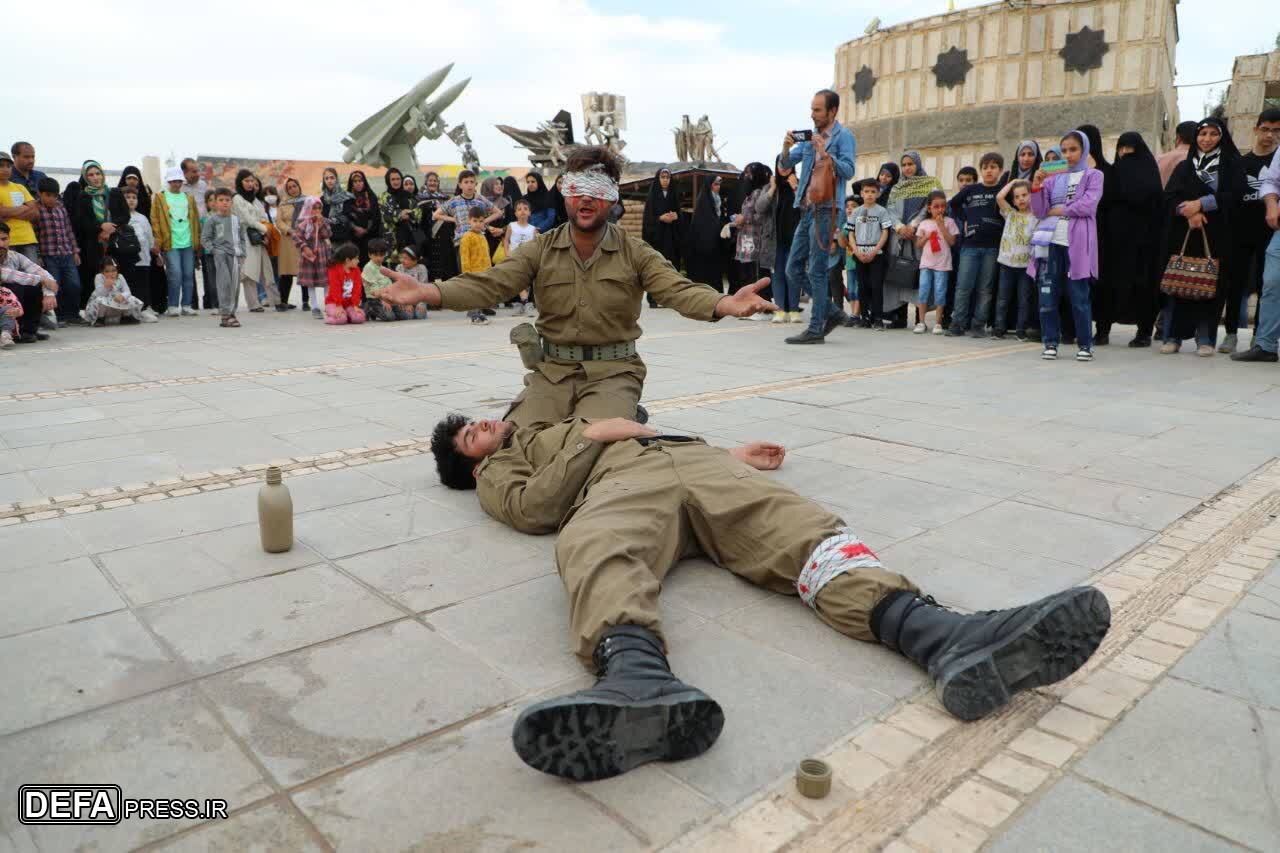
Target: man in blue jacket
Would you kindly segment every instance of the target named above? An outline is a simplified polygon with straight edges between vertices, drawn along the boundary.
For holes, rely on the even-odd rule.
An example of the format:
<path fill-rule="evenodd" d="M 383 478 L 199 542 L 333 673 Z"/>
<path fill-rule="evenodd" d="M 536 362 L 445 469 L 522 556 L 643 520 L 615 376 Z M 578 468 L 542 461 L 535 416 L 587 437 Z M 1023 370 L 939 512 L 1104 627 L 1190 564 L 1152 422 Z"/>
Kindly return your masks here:
<path fill-rule="evenodd" d="M 787 166 L 801 165 L 801 175 L 794 206 L 802 211 L 785 272 L 789 281 L 801 281 L 806 263 L 811 303 L 810 323 L 805 331 L 785 340 L 791 344 L 820 344 L 838 320 L 838 314 L 831 313 L 827 282 L 828 254 L 832 248 L 833 220 L 843 212 L 847 182 L 854 176 L 856 144 L 853 133 L 836 121 L 840 100 L 836 92 L 824 89 L 814 95 L 811 105 L 811 114 L 814 125 L 812 141 L 797 142 L 791 131 L 785 135 L 780 163 Z M 834 204 L 812 205 L 808 199 L 809 184 L 816 160 L 831 159 L 837 176 Z"/>

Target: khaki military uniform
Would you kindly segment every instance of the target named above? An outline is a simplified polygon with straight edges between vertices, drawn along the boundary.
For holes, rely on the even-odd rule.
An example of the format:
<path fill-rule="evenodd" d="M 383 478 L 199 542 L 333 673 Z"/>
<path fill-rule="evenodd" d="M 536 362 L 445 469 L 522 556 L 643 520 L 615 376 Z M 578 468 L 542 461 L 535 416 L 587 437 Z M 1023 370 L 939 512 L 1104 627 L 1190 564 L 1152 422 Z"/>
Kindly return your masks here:
<path fill-rule="evenodd" d="M 759 586 L 781 594 L 804 594 L 803 573 L 819 545 L 848 531 L 840 519 L 724 451 L 701 442 L 670 437 L 602 444 L 583 437 L 588 423 L 576 418 L 542 429 L 516 429 L 504 447 L 479 465 L 477 490 L 486 513 L 524 533 L 560 532 L 556 549 L 557 565 L 569 596 L 571 631 L 576 652 L 589 668 L 592 654 L 606 628 L 621 624 L 640 625 L 662 636 L 658 600 L 662 581 L 681 558 L 699 554 Z M 905 577 L 884 570 L 870 550 L 860 545 L 864 565 L 835 575 L 814 593 L 810 604 L 827 624 L 849 636 L 873 642 L 870 624 L 872 609 L 885 595 L 897 590 L 919 591 Z"/>
<path fill-rule="evenodd" d="M 505 418 L 519 425 L 555 424 L 571 416 L 597 419 L 634 416 L 646 373 L 644 362 L 634 351 L 634 343 L 642 334 L 638 321 L 645 293 L 688 318 L 713 322 L 715 306 L 723 295 L 708 286 L 690 282 L 654 249 L 610 223 L 594 255 L 585 261 L 578 257 L 568 225 L 562 225 L 525 244 L 495 267 L 485 271 L 460 275 L 440 285 L 443 309 L 474 310 L 508 301 L 524 289 L 534 288 L 538 311 L 537 326 L 549 356 L 525 377 L 525 388 Z M 569 350 L 556 356 L 557 346 Z"/>

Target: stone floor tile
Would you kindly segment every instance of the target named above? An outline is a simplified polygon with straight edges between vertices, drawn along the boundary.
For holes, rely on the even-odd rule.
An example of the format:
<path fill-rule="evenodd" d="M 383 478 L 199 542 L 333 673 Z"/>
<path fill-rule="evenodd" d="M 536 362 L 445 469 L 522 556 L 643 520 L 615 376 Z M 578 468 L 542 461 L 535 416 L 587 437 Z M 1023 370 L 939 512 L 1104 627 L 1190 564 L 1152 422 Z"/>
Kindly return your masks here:
<path fill-rule="evenodd" d="M 402 613 L 329 567 L 313 566 L 199 593 L 144 608 L 139 613 L 195 674 L 209 674 L 402 617 Z"/>
<path fill-rule="evenodd" d="M 736 611 L 742 610 L 771 597 L 771 593 L 702 558 L 685 559 L 669 573 L 662 586 L 662 601 L 675 603 L 706 618 L 715 619 Z"/>
<path fill-rule="evenodd" d="M 0 701 L 0 735 L 164 687 L 184 677 L 179 666 L 170 660 L 130 612 L 120 611 L 0 640 L 0 680 L 8 697 L 20 697 L 20 701 Z"/>
<path fill-rule="evenodd" d="M 73 519 L 53 519 L 0 527 L 0 554 L 4 555 L 3 563 L 0 567 L 0 579 L 10 571 L 51 563 L 56 563 L 87 555 L 92 552 L 73 531 Z"/>
<path fill-rule="evenodd" d="M 904 838 L 912 847 L 924 853 L 969 853 L 978 849 L 987 839 L 986 833 L 974 825 L 964 821 L 948 809 L 939 806 L 919 818 L 907 829 Z"/>
<path fill-rule="evenodd" d="M 668 772 L 660 764 L 649 764 L 620 776 L 583 785 L 580 792 L 600 803 L 612 813 L 619 815 L 645 834 L 648 846 L 661 847 L 719 813 L 717 805 Z"/>
<path fill-rule="evenodd" d="M 1166 679 L 1075 765 L 1076 772 L 1136 799 L 1240 843 L 1260 849 L 1270 846 L 1280 834 L 1280 823 L 1266 790 L 1275 785 L 1275 767 L 1266 757 L 1280 752 L 1280 711 L 1250 707 L 1238 700 L 1176 679 Z"/>
<path fill-rule="evenodd" d="M 1247 702 L 1280 708 L 1280 621 L 1242 609 L 1229 614 L 1217 625 L 1172 668 L 1171 675 L 1235 696 Z"/>
<path fill-rule="evenodd" d="M 456 512 L 416 495 L 401 494 L 300 514 L 295 519 L 295 538 L 330 558 L 338 558 L 467 526 L 478 520 L 474 514 Z M 329 474 L 320 475 L 320 482 Z"/>
<path fill-rule="evenodd" d="M 344 850 L 397 850 L 516 849 L 541 846 L 552 838 L 556 847 L 566 850 L 636 850 L 644 846 L 591 800 L 560 780 L 525 767 L 511 748 L 510 735 L 514 712 L 471 724 L 374 761 L 293 795 L 294 800 L 334 847 Z"/>
<path fill-rule="evenodd" d="M 856 791 L 863 791 L 871 787 L 882 778 L 892 772 L 894 768 L 883 760 L 863 749 L 858 744 L 850 742 L 823 758 L 832 768 L 833 781 L 838 781 Z"/>
<path fill-rule="evenodd" d="M 1016 811 L 1020 804 L 1018 800 L 977 781 L 971 779 L 963 782 L 942 800 L 942 804 L 954 812 L 989 829 L 996 827 Z"/>
<path fill-rule="evenodd" d="M 166 853 L 265 853 L 269 851 L 298 851 L 302 853 L 320 853 L 323 849 L 312 836 L 306 824 L 288 807 L 272 803 L 236 815 L 225 821 L 212 821 L 178 837 L 160 842 L 154 849 Z"/>
<path fill-rule="evenodd" d="M 0 739 L 0 790 L 11 792 L 33 780 L 62 780 L 73 782 L 94 779 L 121 786 L 126 797 L 225 798 L 233 810 L 273 793 L 254 765 L 189 688 L 177 688 L 98 710 L 86 715 Z M 0 838 L 7 838 L 21 850 L 73 850 L 125 851 L 191 826 L 195 821 L 129 819 L 116 826 L 22 826 L 16 818 L 17 796 L 0 796 Z"/>
<path fill-rule="evenodd" d="M 1104 731 L 1108 724 L 1106 720 L 1082 713 L 1064 705 L 1058 705 L 1046 713 L 1036 724 L 1038 728 L 1083 744 L 1087 744 Z"/>
<path fill-rule="evenodd" d="M 1065 474 L 1055 479 L 1051 488 L 1029 491 L 1018 497 L 1021 502 L 1057 509 L 1114 523 L 1155 531 L 1159 531 L 1199 505 L 1198 498 L 1158 491 L 1149 486 L 1137 486 L 1105 482 Z"/>
<path fill-rule="evenodd" d="M 4 587 L 4 594 L 0 598 L 0 637 L 54 625 L 123 608 L 125 604 L 95 564 L 88 558 L 81 557 L 59 563 L 33 566 L 0 574 L 0 581 Z"/>
<path fill-rule="evenodd" d="M 1006 753 L 1000 753 L 980 768 L 979 772 L 983 777 L 1024 794 L 1029 794 L 1036 790 L 1049 776 L 1049 772 L 1029 764 Z"/>
<path fill-rule="evenodd" d="M 878 723 L 854 738 L 853 743 L 863 749 L 894 767 L 902 766 L 927 744 L 926 740 L 885 723 Z"/>
<path fill-rule="evenodd" d="M 1028 729 L 1014 739 L 1008 746 L 1011 750 L 1025 756 L 1056 767 L 1060 767 L 1075 754 L 1077 747 L 1073 743 L 1035 729 Z"/>
<path fill-rule="evenodd" d="M 206 680 L 201 686 L 221 709 L 228 722 L 277 779 L 289 787 L 461 720 L 516 697 L 521 691 L 515 685 L 420 623 L 406 620 L 298 651 Z"/>
<path fill-rule="evenodd" d="M 961 724 L 959 720 L 951 715 L 940 712 L 927 705 L 911 701 L 889 717 L 887 721 L 896 727 L 930 741 L 934 740 Z"/>
<path fill-rule="evenodd" d="M 1227 853 L 1237 848 L 1199 830 L 1126 799 L 1105 793 L 1078 779 L 1068 777 L 1062 779 L 1018 817 L 994 842 L 989 849 L 994 853 L 1023 853 L 1032 849 L 1049 853 L 1130 853 L 1141 850 L 1192 851 L 1199 853 Z"/>

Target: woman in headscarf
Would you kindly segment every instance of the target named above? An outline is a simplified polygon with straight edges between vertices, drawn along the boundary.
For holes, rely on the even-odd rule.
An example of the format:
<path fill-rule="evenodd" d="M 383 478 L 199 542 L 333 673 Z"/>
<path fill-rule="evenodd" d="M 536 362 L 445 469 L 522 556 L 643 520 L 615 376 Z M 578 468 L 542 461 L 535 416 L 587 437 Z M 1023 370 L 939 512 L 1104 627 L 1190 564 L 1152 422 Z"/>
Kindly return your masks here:
<path fill-rule="evenodd" d="M 718 291 L 723 291 L 725 269 L 721 241 L 721 233 L 728 219 L 720 192 L 722 184 L 721 176 L 715 176 L 704 184 L 696 202 L 687 244 L 686 267 L 690 280 L 709 285 Z"/>
<path fill-rule="evenodd" d="M 413 234 L 418 222 L 418 212 L 414 195 L 404 186 L 405 180 L 402 172 L 396 167 L 390 167 L 385 174 L 386 189 L 379 197 L 379 205 L 381 213 L 383 239 L 388 243 L 389 257 L 395 258 L 399 250 L 407 246 L 413 248 L 414 242 Z"/>
<path fill-rule="evenodd" d="M 783 164 L 781 158 L 776 158 L 773 178 L 766 191 L 757 194 L 755 205 L 757 214 L 764 220 L 761 258 L 773 260 L 771 285 L 772 299 L 779 308 L 773 315 L 773 323 L 800 322 L 801 316 L 799 301 L 804 282 L 790 282 L 786 275 L 786 268 L 800 215 L 794 205 L 798 176 L 794 168 Z"/>
<path fill-rule="evenodd" d="M 1187 240 L 1187 253 L 1202 257 L 1210 253 L 1219 264 L 1218 287 L 1214 300 L 1190 301 L 1167 295 L 1165 305 L 1165 342 L 1160 351 L 1166 354 L 1178 353 L 1183 339 L 1195 335 L 1199 356 L 1211 357 L 1215 350 L 1218 319 L 1221 315 L 1232 259 L 1230 237 L 1237 204 L 1246 190 L 1240 154 L 1225 124 L 1216 118 L 1205 118 L 1198 123 L 1195 144 L 1189 148 L 1186 159 L 1177 166 L 1165 190 L 1164 196 L 1169 224 L 1165 243 L 1169 257 L 1180 253 L 1190 230 L 1199 230 Z"/>
<path fill-rule="evenodd" d="M 745 168 L 743 184 L 738 193 L 742 198 L 737 215 L 730 213 L 730 218 L 736 228 L 734 261 L 737 266 L 737 273 L 730 285 L 730 294 L 735 293 L 743 286 L 770 274 L 768 268 L 773 262 L 773 258 L 762 254 L 763 223 L 756 212 L 755 205 L 760 194 L 766 190 L 772 174 L 769 168 L 758 162 L 752 162 Z M 772 293 L 762 293 L 763 298 L 769 299 Z"/>
<path fill-rule="evenodd" d="M 381 236 L 381 215 L 377 198 L 370 187 L 363 171 L 355 170 L 348 175 L 347 190 L 351 197 L 344 207 L 352 229 L 352 239 L 359 251 L 359 261 L 361 268 L 368 262 L 368 244 L 371 239 Z"/>
<path fill-rule="evenodd" d="M 1105 157 L 1100 131 L 1095 125 L 1085 124 L 1078 128 L 1089 141 L 1089 166 L 1098 170 L 1103 175 L 1103 193 L 1097 213 L 1097 221 L 1099 244 L 1099 272 L 1091 287 L 1091 312 L 1096 325 L 1096 333 L 1093 338 L 1094 345 L 1109 345 L 1109 331 L 1113 325 L 1119 284 L 1110 271 L 1117 264 L 1116 253 L 1125 248 L 1112 246 L 1109 238 L 1109 223 L 1110 211 L 1113 204 L 1112 185 L 1113 165 Z M 1064 315 L 1069 314 L 1064 303 Z"/>
<path fill-rule="evenodd" d="M 322 172 L 322 185 L 319 197 L 321 199 L 323 214 L 329 225 L 331 243 L 335 245 L 350 241 L 353 236 L 350 220 L 347 215 L 347 206 L 353 196 L 340 186 L 337 170 L 327 166 Z M 323 311 L 323 300 L 320 307 Z"/>
<path fill-rule="evenodd" d="M 539 229 L 539 233 L 545 233 L 556 226 L 555 213 L 550 192 L 547 188 L 541 172 L 531 171 L 525 175 L 526 191 L 524 197 L 531 207 L 530 223 Z"/>
<path fill-rule="evenodd" d="M 1001 182 L 1006 183 L 1012 180 L 1024 180 L 1031 181 L 1034 175 L 1040 168 L 1042 161 L 1042 156 L 1038 143 L 1031 139 L 1025 139 L 1019 142 L 1014 155 L 1010 161 L 1010 167 Z"/>
<path fill-rule="evenodd" d="M 284 311 L 276 284 L 267 248 L 269 220 L 264 202 L 259 196 L 260 186 L 256 177 L 247 169 L 240 169 L 236 177 L 231 211 L 239 220 L 243 248 L 245 252 L 240 265 L 240 282 L 243 286 L 245 300 L 251 312 L 260 313 L 266 309 L 259 303 L 258 284 L 263 284 L 267 302 L 279 311 Z"/>
<path fill-rule="evenodd" d="M 311 292 L 312 316 L 317 319 L 324 319 L 323 307 L 326 289 L 328 285 L 328 266 L 331 255 L 331 225 L 324 213 L 324 202 L 316 197 L 307 197 L 303 201 L 292 229 L 291 240 L 298 252 L 299 258 L 297 283 L 304 293 Z"/>
<path fill-rule="evenodd" d="M 508 225 L 516 221 L 515 207 L 517 202 L 523 198 L 519 188 L 519 182 L 512 176 L 509 175 L 502 178 L 503 195 L 509 202 L 504 211 L 503 225 Z"/>
<path fill-rule="evenodd" d="M 1056 146 L 1052 146 L 1045 150 L 1042 163 L 1061 161 L 1063 158 L 1060 147 Z"/>
<path fill-rule="evenodd" d="M 1036 171 L 1032 185 L 1032 212 L 1040 220 L 1031 239 L 1032 259 L 1027 271 L 1036 281 L 1039 294 L 1040 327 L 1043 344 L 1042 359 L 1056 360 L 1061 339 L 1059 319 L 1061 295 L 1065 290 L 1071 306 L 1078 344 L 1077 361 L 1093 360 L 1090 296 L 1089 284 L 1098 275 L 1098 234 L 1096 214 L 1103 190 L 1103 177 L 1100 171 L 1089 166 L 1090 142 L 1081 130 L 1071 130 L 1061 139 L 1061 148 L 1068 170 L 1047 176 L 1043 170 Z"/>
<path fill-rule="evenodd" d="M 290 305 L 290 295 L 293 283 L 299 268 L 299 257 L 297 248 L 292 238 L 294 226 L 304 200 L 299 182 L 291 177 L 285 180 L 283 186 L 283 194 L 278 203 L 276 220 L 275 224 L 280 236 L 279 254 L 277 259 L 281 299 L 283 304 Z M 304 286 L 301 290 L 301 301 L 304 309 L 309 308 L 310 292 Z"/>
<path fill-rule="evenodd" d="M 650 187 L 643 211 L 642 222 L 642 238 L 678 270 L 680 266 L 681 252 L 681 230 L 679 200 L 670 170 L 664 167 L 658 170 Z M 658 307 L 650 295 L 648 299 L 651 307 Z"/>
<path fill-rule="evenodd" d="M 938 178 L 927 175 L 918 151 L 908 150 L 900 157 L 900 179 L 891 187 L 886 206 L 894 226 L 888 247 L 891 259 L 899 254 L 919 260 L 920 253 L 915 244 L 916 226 L 926 215 L 926 201 L 931 192 L 943 190 Z M 879 314 L 886 318 L 893 312 L 900 312 L 903 316 L 894 318 L 895 326 L 899 319 L 905 321 L 906 306 L 914 301 L 918 290 L 916 286 L 893 285 L 887 278 L 882 288 L 882 303 Z M 863 304 L 861 309 L 873 316 L 877 313 L 870 306 Z"/>
<path fill-rule="evenodd" d="M 502 178 L 496 176 L 485 180 L 481 185 L 481 195 L 489 201 L 495 211 L 502 214 L 503 219 L 496 220 L 488 225 L 485 230 L 485 235 L 491 257 L 500 243 L 505 227 L 505 218 L 509 212 L 513 212 L 513 200 L 506 196 Z"/>
<path fill-rule="evenodd" d="M 453 246 L 454 222 L 434 220 L 433 215 L 438 207 L 449 200 L 450 196 L 442 191 L 439 173 L 430 172 L 425 175 L 424 186 L 418 197 L 419 220 L 426 224 L 426 241 L 424 257 L 431 279 L 435 281 L 443 281 L 458 274 L 457 259 Z"/>
<path fill-rule="evenodd" d="M 138 167 L 131 165 L 124 167 L 117 188 L 133 187 L 137 194 L 137 203 L 136 212 L 149 219 L 151 207 L 151 190 L 144 184 L 141 173 Z"/>
<path fill-rule="evenodd" d="M 880 206 L 887 207 L 889 196 L 893 188 L 899 181 L 902 175 L 898 163 L 886 162 L 880 168 L 877 178 L 880 188 L 880 192 L 877 202 Z"/>
<path fill-rule="evenodd" d="M 86 160 L 83 164 L 74 200 L 75 206 L 69 210 L 75 237 L 80 249 L 79 275 L 82 282 L 93 282 L 99 271 L 100 262 L 107 252 L 107 247 L 118 230 L 128 224 L 130 213 L 125 198 L 118 188 L 107 188 L 101 164 L 94 160 Z M 79 308 L 84 308 L 93 292 L 93 287 L 82 287 Z"/>
<path fill-rule="evenodd" d="M 1116 309 L 1114 319 L 1119 322 L 1132 322 L 1138 327 L 1129 347 L 1150 347 L 1153 323 L 1158 309 L 1158 265 L 1156 257 L 1162 236 L 1163 189 L 1156 159 L 1141 134 L 1130 130 L 1119 137 L 1114 166 L 1103 195 L 1111 198 L 1107 229 L 1102 241 L 1103 247 L 1111 247 L 1109 277 L 1115 287 Z"/>
<path fill-rule="evenodd" d="M 552 188 L 549 193 L 552 208 L 555 213 L 555 219 L 553 227 L 558 226 L 567 222 L 568 218 L 567 210 L 561 189 L 563 180 L 563 175 L 557 177 Z"/>

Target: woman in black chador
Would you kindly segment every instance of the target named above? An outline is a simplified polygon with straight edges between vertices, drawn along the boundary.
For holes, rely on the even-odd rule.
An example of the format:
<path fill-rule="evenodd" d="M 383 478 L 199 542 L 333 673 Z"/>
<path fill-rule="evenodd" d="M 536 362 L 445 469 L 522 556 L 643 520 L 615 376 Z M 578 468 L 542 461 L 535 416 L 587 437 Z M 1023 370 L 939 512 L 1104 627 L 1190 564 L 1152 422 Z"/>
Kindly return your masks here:
<path fill-rule="evenodd" d="M 709 285 L 723 293 L 725 265 L 721 233 L 729 218 L 720 193 L 722 180 L 717 176 L 703 186 L 696 202 L 687 245 L 686 268 L 690 280 Z"/>
<path fill-rule="evenodd" d="M 1129 347 L 1150 347 L 1153 326 L 1158 307 L 1159 263 L 1157 258 L 1165 224 L 1163 216 L 1163 189 L 1156 159 L 1140 133 L 1130 131 L 1121 135 L 1117 143 L 1116 160 L 1104 191 L 1111 199 L 1106 232 L 1101 242 L 1108 250 L 1108 278 L 1115 291 L 1115 318 L 1117 322 L 1134 323 L 1138 329 Z"/>

